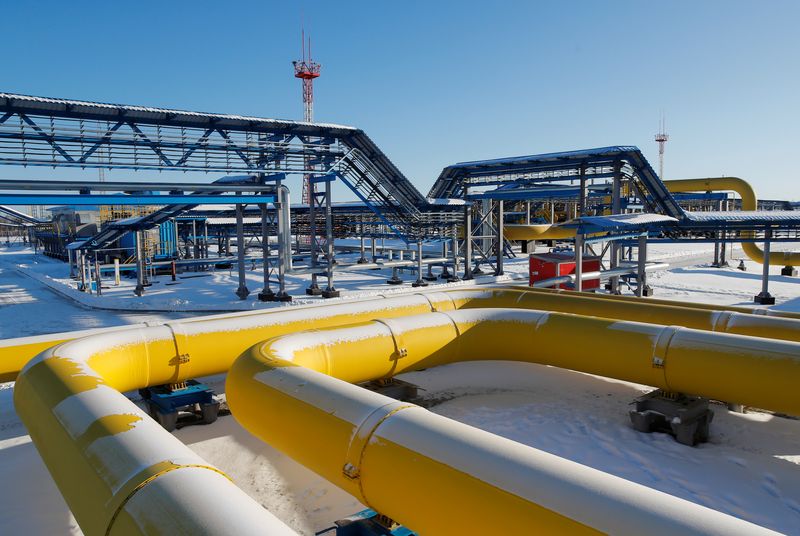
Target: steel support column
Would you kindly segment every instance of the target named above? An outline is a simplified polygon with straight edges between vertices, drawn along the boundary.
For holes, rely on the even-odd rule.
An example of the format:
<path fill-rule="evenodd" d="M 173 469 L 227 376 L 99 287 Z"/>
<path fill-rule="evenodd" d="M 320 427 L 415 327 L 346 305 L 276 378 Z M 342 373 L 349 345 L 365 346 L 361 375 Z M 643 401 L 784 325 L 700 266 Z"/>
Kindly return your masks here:
<path fill-rule="evenodd" d="M 621 162 L 615 162 L 614 166 L 612 186 L 612 200 L 611 215 L 621 214 Z M 616 269 L 619 264 L 620 249 L 618 243 L 612 242 L 610 249 L 610 269 Z M 620 294 L 619 283 L 619 276 L 614 276 L 610 278 L 608 290 L 613 294 Z"/>
<path fill-rule="evenodd" d="M 334 265 L 335 261 L 333 224 L 332 211 L 332 185 L 331 181 L 325 181 L 325 224 L 326 246 L 326 275 L 327 283 L 326 287 L 322 292 L 323 298 L 330 298 L 339 297 L 340 293 L 334 286 Z"/>
<path fill-rule="evenodd" d="M 278 292 L 274 298 L 277 301 L 287 302 L 292 300 L 291 296 L 286 292 L 285 279 L 285 274 L 292 268 L 291 261 L 292 256 L 291 245 L 291 230 L 290 203 L 288 189 L 279 185 L 277 199 L 275 205 L 277 215 L 278 257 Z"/>
<path fill-rule="evenodd" d="M 469 280 L 473 279 L 472 256 L 472 203 L 467 200 L 464 211 L 464 226 L 465 230 L 464 237 L 464 255 L 465 259 L 463 280 Z"/>
<path fill-rule="evenodd" d="M 452 245 L 451 249 L 453 262 L 453 271 L 451 276 L 448 280 L 448 282 L 456 282 L 460 280 L 458 275 L 459 269 L 459 252 L 457 231 L 457 227 L 454 225 L 452 229 L 453 236 L 452 239 Z"/>
<path fill-rule="evenodd" d="M 144 289 L 146 285 L 146 281 L 144 252 L 144 231 L 137 231 L 135 235 L 137 283 L 133 293 L 138 296 L 142 296 L 144 293 Z"/>
<path fill-rule="evenodd" d="M 423 244 L 422 240 L 418 240 L 417 245 L 416 259 L 417 263 L 417 277 L 416 281 L 412 283 L 412 287 L 421 287 L 428 286 L 428 284 L 423 278 Z"/>
<path fill-rule="evenodd" d="M 258 295 L 259 301 L 273 301 L 276 296 L 270 287 L 270 271 L 271 273 L 270 260 L 269 229 L 268 230 L 269 219 L 267 203 L 260 204 L 261 218 L 261 233 L 263 269 L 263 290 Z"/>
<path fill-rule="evenodd" d="M 754 302 L 758 304 L 769 305 L 775 304 L 775 298 L 771 296 L 768 290 L 769 279 L 770 255 L 770 245 L 772 234 L 772 229 L 768 228 L 765 231 L 764 251 L 762 269 L 762 288 L 760 293 L 754 297 Z"/>
<path fill-rule="evenodd" d="M 245 258 L 246 248 L 244 235 L 243 214 L 243 204 L 236 204 L 236 211 L 237 253 L 238 277 L 238 287 L 235 293 L 241 300 L 245 300 L 248 296 L 250 292 L 246 285 Z"/>
<path fill-rule="evenodd" d="M 496 257 L 496 265 L 495 276 L 499 276 L 504 274 L 503 266 L 504 248 L 503 223 L 504 215 L 503 199 L 498 200 L 496 209 L 497 213 L 497 220 L 495 225 L 496 233 L 495 253 Z"/>
<path fill-rule="evenodd" d="M 647 245 L 648 235 L 645 233 L 638 237 L 638 249 L 637 253 L 638 257 L 637 266 L 637 281 L 636 296 L 643 297 L 652 296 L 653 292 L 651 287 L 647 283 L 647 274 L 646 270 L 647 256 Z"/>

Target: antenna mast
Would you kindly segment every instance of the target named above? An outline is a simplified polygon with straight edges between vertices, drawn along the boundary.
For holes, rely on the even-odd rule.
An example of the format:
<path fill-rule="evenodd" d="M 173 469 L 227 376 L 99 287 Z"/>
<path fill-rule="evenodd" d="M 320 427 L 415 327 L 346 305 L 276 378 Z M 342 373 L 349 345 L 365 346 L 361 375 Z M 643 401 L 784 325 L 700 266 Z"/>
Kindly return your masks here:
<path fill-rule="evenodd" d="M 659 132 L 655 136 L 655 140 L 658 144 L 659 148 L 659 178 L 664 181 L 664 159 L 665 145 L 669 138 L 668 134 L 666 133 L 664 112 L 662 112 L 659 124 Z"/>
<path fill-rule="evenodd" d="M 321 65 L 313 61 L 311 51 L 311 38 L 308 39 L 308 57 L 306 57 L 306 43 L 304 29 L 301 29 L 301 49 L 302 59 L 293 62 L 295 77 L 301 79 L 302 85 L 302 93 L 304 108 L 304 121 L 309 122 L 313 122 L 313 81 L 320 76 Z M 303 183 L 303 203 L 308 204 L 311 200 L 311 187 L 310 175 L 305 175 Z"/>

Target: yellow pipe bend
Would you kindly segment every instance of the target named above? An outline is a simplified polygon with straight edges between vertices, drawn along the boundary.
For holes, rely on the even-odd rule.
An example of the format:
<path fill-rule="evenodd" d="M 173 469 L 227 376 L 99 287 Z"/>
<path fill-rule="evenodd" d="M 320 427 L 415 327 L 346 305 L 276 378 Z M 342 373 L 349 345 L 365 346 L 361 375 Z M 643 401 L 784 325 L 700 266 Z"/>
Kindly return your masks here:
<path fill-rule="evenodd" d="M 755 192 L 749 182 L 737 177 L 717 177 L 715 178 L 708 178 L 669 180 L 663 182 L 670 192 L 680 193 L 702 191 L 714 191 L 731 190 L 740 195 L 743 211 L 757 211 L 757 200 Z M 769 259 L 770 264 L 789 266 L 800 266 L 800 252 L 771 252 Z M 764 251 L 754 242 L 742 242 L 741 246 L 746 255 L 755 262 L 764 264 Z M 753 237 L 755 233 L 751 231 L 741 233 L 743 237 Z"/>
<path fill-rule="evenodd" d="M 557 289 L 540 289 L 520 286 L 488 289 L 470 289 L 418 292 L 417 304 L 398 312 L 404 314 L 446 307 L 513 307 L 517 302 L 510 293 L 517 297 L 526 295 L 525 301 L 531 308 L 580 313 L 589 312 L 596 316 L 681 325 L 698 329 L 713 329 L 713 323 L 694 311 L 711 311 L 717 313 L 729 311 L 748 315 L 737 319 L 736 325 L 728 332 L 789 340 L 800 340 L 785 323 L 762 323 L 749 316 L 757 315 L 800 320 L 800 314 L 770 309 L 755 309 L 744 307 L 689 303 L 651 298 L 644 301 L 637 297 L 574 292 Z M 14 380 L 24 364 L 40 352 L 55 345 L 92 334 L 109 333 L 132 329 L 142 329 L 145 325 L 140 325 L 9 339 L 0 341 L 0 382 Z M 201 333 L 204 327 L 217 320 L 240 324 L 246 332 L 248 325 L 260 325 L 258 319 L 274 319 L 276 314 L 288 319 L 292 311 L 295 319 L 306 319 L 300 312 L 310 309 L 319 310 L 316 306 L 297 306 L 289 309 L 228 314 L 188 319 L 168 324 L 172 326 L 184 326 L 192 333 Z M 351 303 L 379 303 L 385 298 L 380 297 L 346 302 Z M 548 294 L 570 296 L 565 300 L 533 296 Z M 674 308 L 669 310 L 651 309 L 647 305 L 660 305 Z M 606 305 L 601 301 L 634 304 L 614 306 Z M 655 311 L 670 312 L 670 316 L 654 316 Z M 266 338 L 257 333 L 253 342 Z M 369 305 L 367 311 L 380 311 Z M 687 324 L 689 318 L 696 318 L 695 322 Z M 220 367 L 219 373 L 228 370 Z M 457 298 L 457 304 L 450 303 Z M 569 309 L 561 309 L 569 304 Z"/>
<path fill-rule="evenodd" d="M 768 531 L 720 513 L 498 437 L 345 383 L 390 377 L 402 372 L 466 360 L 505 359 L 541 363 L 660 387 L 800 412 L 800 400 L 794 388 L 800 376 L 800 344 L 556 313 L 502 309 L 474 309 L 373 321 L 343 327 L 287 335 L 251 347 L 231 366 L 226 385 L 227 400 L 235 417 L 248 430 L 373 508 L 424 534 L 459 533 L 513 534 L 520 526 L 536 526 L 541 533 L 572 533 L 751 534 Z M 601 344 L 613 337 L 614 344 Z"/>
<path fill-rule="evenodd" d="M 164 521 L 152 520 L 152 516 L 169 518 L 193 501 L 176 504 L 166 498 L 158 508 L 144 508 L 158 497 L 169 497 L 174 486 L 191 481 L 215 481 L 208 485 L 227 497 L 236 497 L 241 492 L 213 468 L 195 456 L 120 393 L 126 391 L 225 372 L 240 353 L 259 341 L 310 328 L 324 328 L 383 318 L 386 325 L 395 318 L 427 312 L 479 307 L 553 307 L 611 317 L 643 318 L 646 313 L 651 321 L 716 329 L 718 312 L 708 310 L 690 314 L 679 308 L 608 302 L 608 306 L 592 296 L 564 297 L 537 291 L 506 289 L 467 289 L 335 303 L 320 307 L 290 307 L 265 312 L 225 315 L 174 322 L 164 325 L 104 332 L 68 342 L 47 350 L 29 362 L 18 375 L 14 396 L 16 409 L 66 501 L 86 534 L 117 533 L 137 533 L 136 522 L 152 521 L 158 528 Z M 726 330 L 757 330 L 763 336 L 797 337 L 797 323 L 740 314 L 736 322 L 727 322 Z M 261 510 L 243 498 L 241 509 L 254 515 Z M 110 470 L 115 465 L 127 469 L 123 475 Z M 5 348 L 13 352 L 13 343 Z"/>

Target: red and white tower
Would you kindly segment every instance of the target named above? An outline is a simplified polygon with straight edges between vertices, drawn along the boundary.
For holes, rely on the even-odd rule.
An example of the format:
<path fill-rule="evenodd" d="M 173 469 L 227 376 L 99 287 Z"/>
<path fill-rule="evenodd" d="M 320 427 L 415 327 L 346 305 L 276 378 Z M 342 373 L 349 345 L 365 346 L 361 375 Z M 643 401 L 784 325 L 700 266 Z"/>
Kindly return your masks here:
<path fill-rule="evenodd" d="M 666 132 L 664 115 L 662 114 L 659 126 L 659 132 L 655 136 L 655 140 L 658 144 L 659 148 L 659 178 L 664 181 L 664 159 L 665 145 L 669 138 L 668 134 Z"/>
<path fill-rule="evenodd" d="M 301 32 L 301 45 L 302 59 L 297 61 L 293 61 L 295 77 L 301 79 L 302 85 L 302 92 L 304 107 L 304 121 L 309 122 L 313 122 L 313 81 L 320 76 L 321 65 L 313 61 L 311 51 L 311 38 L 308 39 L 308 57 L 306 57 L 306 42 L 303 29 Z M 305 175 L 303 185 L 303 203 L 311 203 L 311 188 L 310 175 Z"/>

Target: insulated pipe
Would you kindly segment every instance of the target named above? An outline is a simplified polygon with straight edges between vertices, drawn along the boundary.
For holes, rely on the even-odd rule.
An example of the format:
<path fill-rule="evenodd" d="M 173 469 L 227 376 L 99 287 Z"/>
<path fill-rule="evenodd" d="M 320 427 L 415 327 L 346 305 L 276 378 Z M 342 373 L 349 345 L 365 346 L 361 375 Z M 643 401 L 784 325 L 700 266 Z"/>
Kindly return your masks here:
<path fill-rule="evenodd" d="M 387 311 L 394 308 L 396 303 L 412 303 L 416 305 L 400 306 L 399 315 L 460 308 L 513 307 L 540 309 L 665 324 L 671 324 L 712 331 L 718 331 L 800 342 L 800 323 L 793 321 L 800 319 L 800 315 L 768 309 L 751 309 L 742 307 L 687 303 L 668 300 L 647 298 L 646 302 L 633 297 L 525 287 L 517 287 L 426 291 L 405 295 L 351 300 L 326 306 L 323 310 L 334 316 L 340 315 L 342 311 L 355 311 L 363 307 L 367 314 L 363 318 L 368 319 L 371 311 Z M 323 311 L 314 304 L 283 309 L 225 314 L 181 320 L 168 324 L 186 326 L 197 334 L 209 326 L 224 322 L 247 331 L 247 338 L 242 344 L 252 344 L 260 340 L 283 333 L 274 331 L 271 325 L 285 323 L 295 329 L 308 328 L 306 310 Z M 24 364 L 38 353 L 57 344 L 95 333 L 133 328 L 139 325 L 0 340 L 0 381 L 13 381 Z M 235 355 L 207 374 L 224 373 Z M 321 324 L 315 320 L 315 327 L 341 324 L 343 321 Z M 218 343 L 210 339 L 209 344 L 216 348 Z M 252 332 L 244 326 L 253 326 Z"/>
<path fill-rule="evenodd" d="M 576 228 L 570 228 L 552 224 L 536 224 L 530 225 L 512 224 L 504 225 L 504 235 L 507 240 L 522 241 L 572 239 L 575 237 Z"/>
<path fill-rule="evenodd" d="M 674 306 L 689 309 L 696 309 L 710 311 L 726 311 L 757 315 L 762 315 L 772 317 L 794 319 L 800 319 L 800 313 L 796 313 L 767 308 L 760 308 L 714 304 L 695 303 L 647 297 L 646 303 L 651 304 Z M 582 295 L 588 298 L 622 302 L 642 302 L 638 298 L 630 296 L 596 293 L 588 294 Z M 514 289 L 520 291 L 544 292 L 548 293 L 567 294 L 575 294 L 571 291 L 562 289 L 532 288 L 528 286 L 513 286 L 504 288 L 509 289 Z"/>
<path fill-rule="evenodd" d="M 99 523 L 97 512 L 102 509 L 106 517 L 112 516 L 116 503 L 109 503 L 110 498 L 134 505 L 138 503 L 124 500 L 125 485 L 151 487 L 150 473 L 141 481 L 139 470 L 173 457 L 164 453 L 158 446 L 172 438 L 120 393 L 149 386 L 180 382 L 187 379 L 225 372 L 240 353 L 258 341 L 312 327 L 322 328 L 366 321 L 376 317 L 387 318 L 466 307 L 493 306 L 512 306 L 526 294 L 532 298 L 525 306 L 535 303 L 534 296 L 559 299 L 564 296 L 531 290 L 475 289 L 356 300 L 319 307 L 301 306 L 264 312 L 247 312 L 178 321 L 159 326 L 110 331 L 75 340 L 44 352 L 28 364 L 19 375 L 14 395 L 16 409 L 66 500 L 85 532 L 91 534 L 105 530 Z M 114 477 L 113 486 L 105 480 L 110 472 L 108 455 L 119 459 L 126 475 Z M 662 320 L 677 320 L 664 309 L 654 308 Z M 689 321 L 693 315 L 681 314 L 677 321 Z M 592 310 L 597 304 L 591 299 L 583 304 Z M 746 314 L 733 327 L 746 325 Z M 712 319 L 718 312 L 699 311 Z M 18 347 L 10 345 L 5 348 L 9 352 Z M 190 465 L 200 463 L 192 457 Z M 641 317 L 641 308 L 633 312 Z"/>
<path fill-rule="evenodd" d="M 669 192 L 719 191 L 724 190 L 731 190 L 740 195 L 743 211 L 757 211 L 756 195 L 751 185 L 746 181 L 737 177 L 718 177 L 716 178 L 708 178 L 673 180 L 663 181 Z M 787 266 L 800 266 L 800 252 L 770 252 L 768 261 L 772 264 Z M 741 246 L 746 255 L 755 262 L 764 264 L 764 251 L 756 244 L 752 242 L 742 242 Z M 751 231 L 741 233 L 743 237 L 752 238 L 755 234 Z"/>
<path fill-rule="evenodd" d="M 14 393 L 15 407 L 43 459 L 83 532 L 88 535 L 147 534 L 295 534 L 289 528 L 233 484 L 229 477 L 199 457 L 122 394 L 133 385 L 147 386 L 149 373 L 181 366 L 163 358 L 171 354 L 176 362 L 174 332 L 167 326 L 104 333 L 69 342 L 45 351 L 26 365 L 17 380 Z"/>
<path fill-rule="evenodd" d="M 735 393 L 761 405 L 772 405 L 798 411 L 800 400 L 794 387 L 800 376 L 800 344 L 642 324 L 535 311 L 481 309 L 377 320 L 340 328 L 292 334 L 253 346 L 232 365 L 226 384 L 227 399 L 235 418 L 249 431 L 359 499 L 362 503 L 423 534 L 513 534 L 521 527 L 534 527 L 541 533 L 686 534 L 765 534 L 773 532 L 727 515 L 514 442 L 345 383 L 391 377 L 402 372 L 466 360 L 507 359 L 540 363 L 689 392 L 705 392 L 710 396 L 724 398 Z M 613 338 L 614 345 L 595 344 Z"/>

